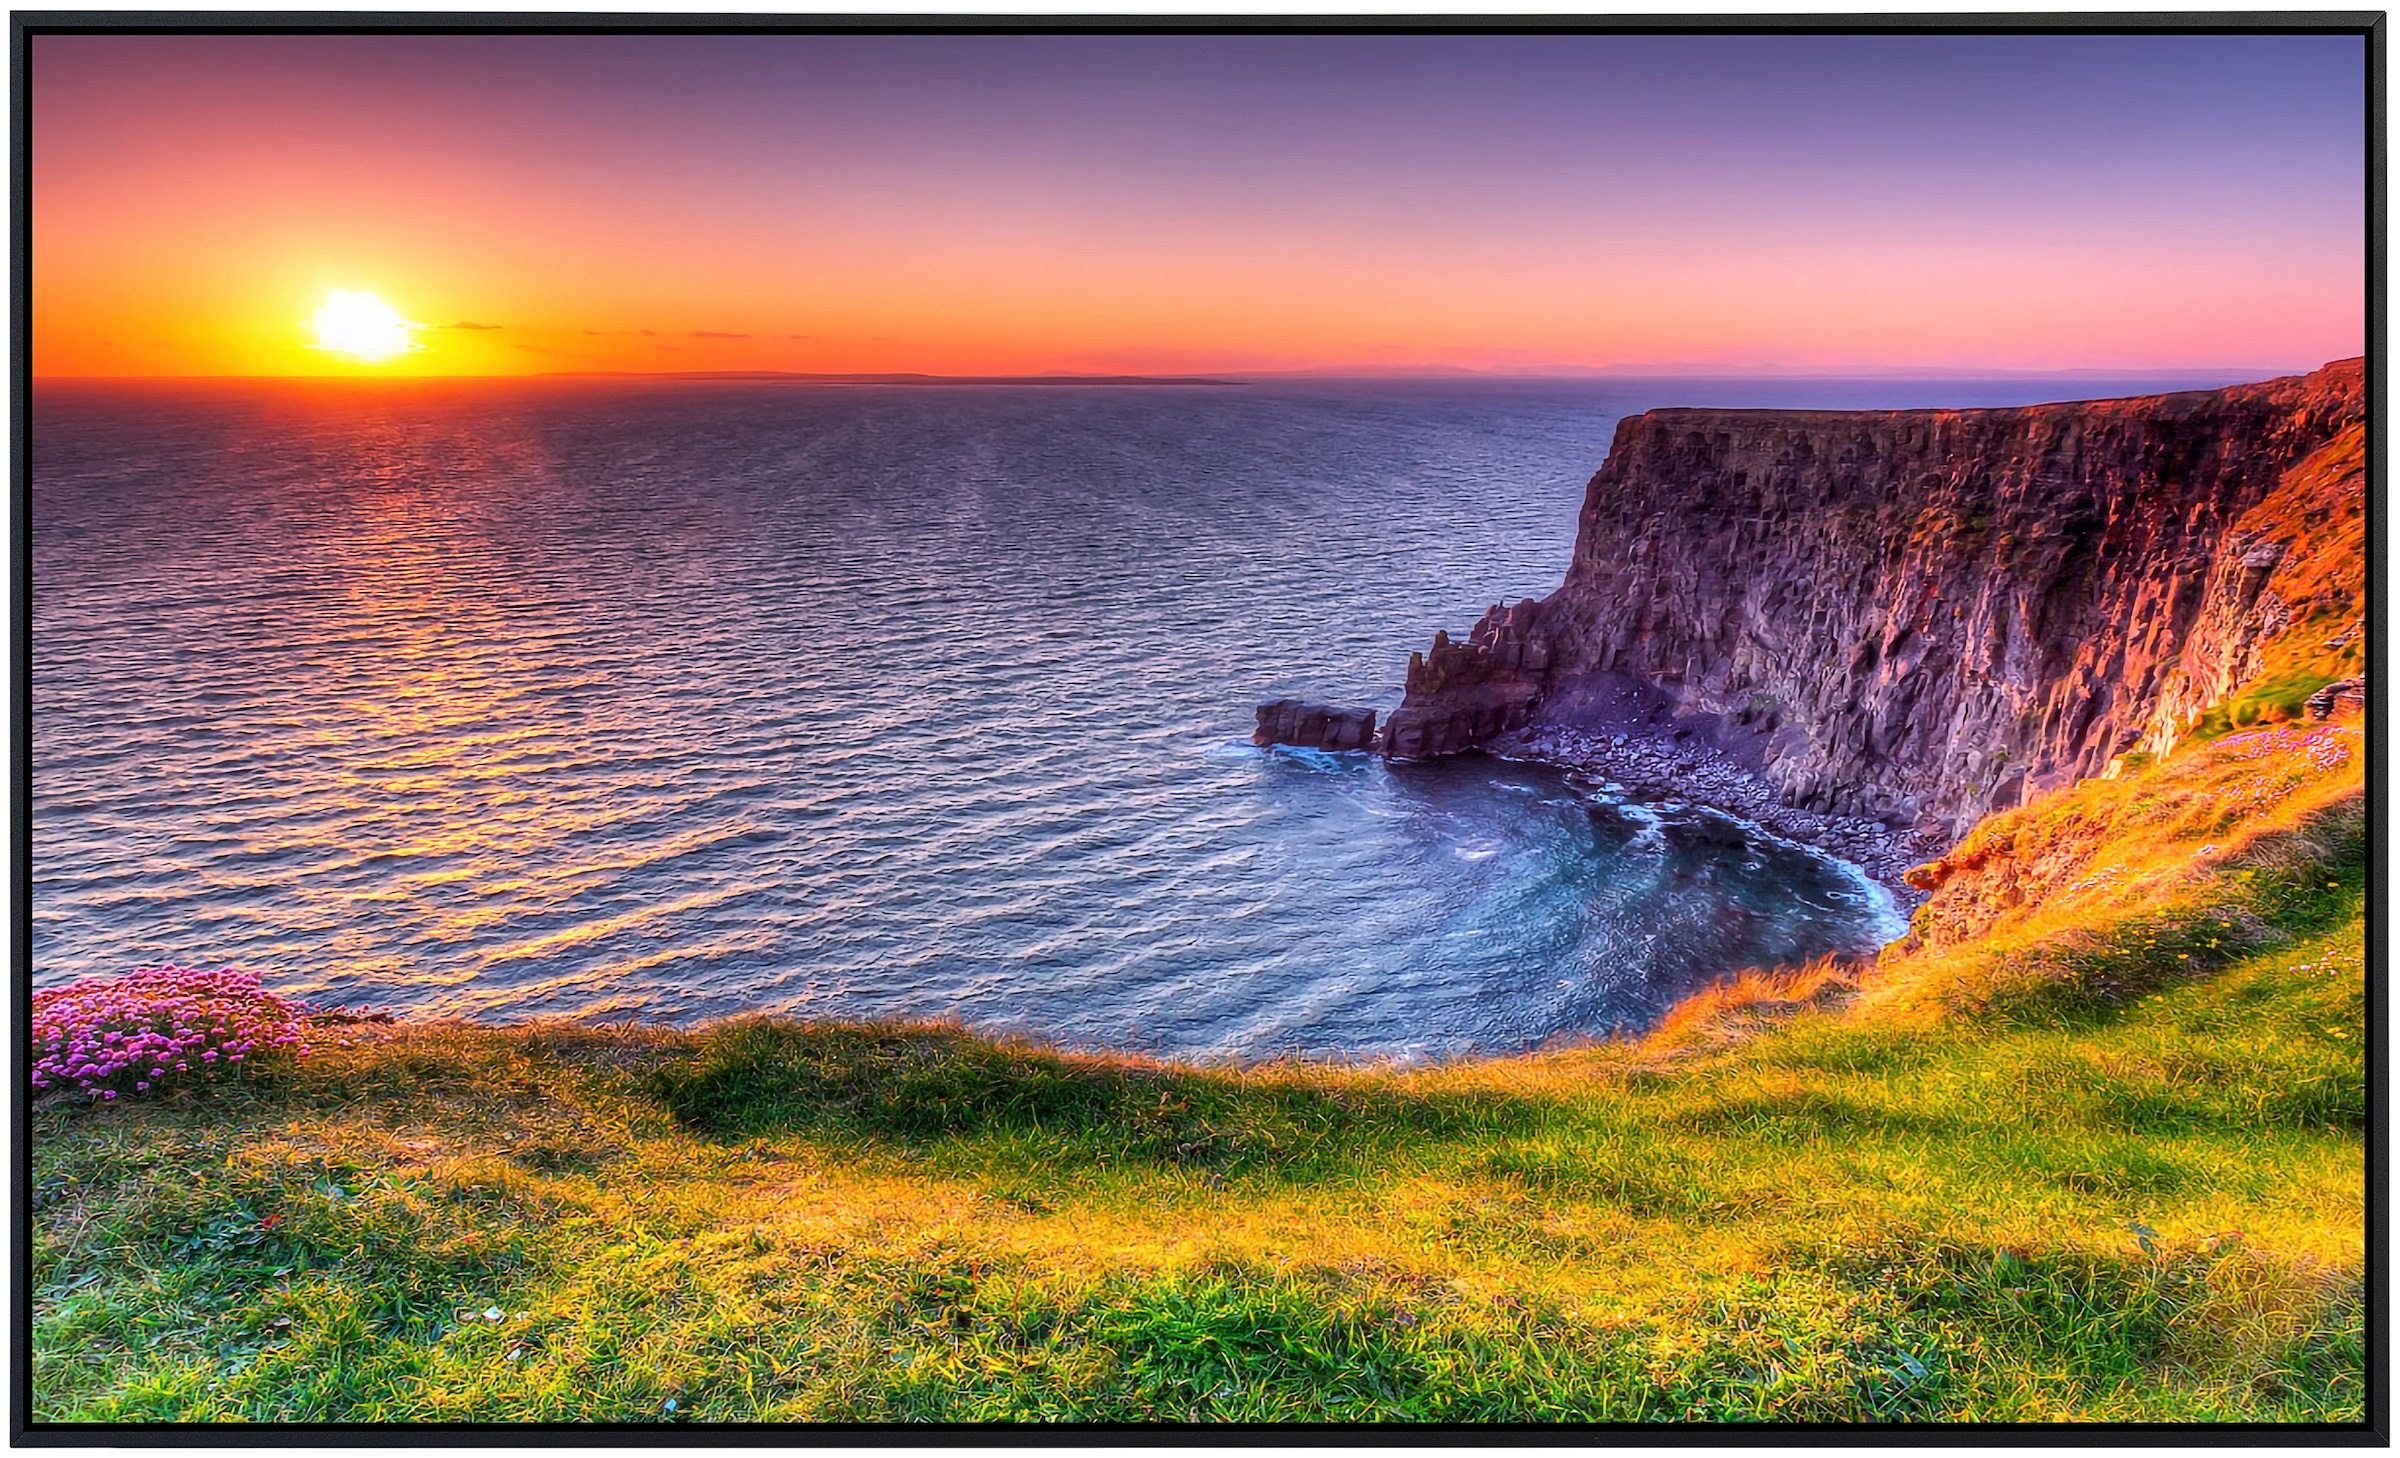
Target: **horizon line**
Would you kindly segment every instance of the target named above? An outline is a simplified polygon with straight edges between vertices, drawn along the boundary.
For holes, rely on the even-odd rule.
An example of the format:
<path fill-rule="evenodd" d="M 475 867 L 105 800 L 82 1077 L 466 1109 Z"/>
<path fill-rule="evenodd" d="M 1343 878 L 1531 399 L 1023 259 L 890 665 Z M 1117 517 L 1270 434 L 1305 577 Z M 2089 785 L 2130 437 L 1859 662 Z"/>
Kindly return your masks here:
<path fill-rule="evenodd" d="M 1200 373 L 1065 371 L 946 373 L 929 371 L 613 370 L 455 373 L 263 373 L 123 374 L 28 373 L 28 383 L 259 381 L 331 382 L 652 380 L 847 383 L 1006 383 L 1227 385 L 1260 380 L 1496 380 L 1596 381 L 1615 378 L 1730 379 L 1905 379 L 2010 380 L 2138 378 L 2164 376 L 2242 376 L 2261 380 L 2306 373 L 2361 356 L 2354 353 L 2308 365 L 2209 365 L 1993 367 L 1935 365 L 1731 366 L 1684 363 L 1487 368 L 1436 365 L 1403 367 L 1349 366 L 1219 370 Z"/>

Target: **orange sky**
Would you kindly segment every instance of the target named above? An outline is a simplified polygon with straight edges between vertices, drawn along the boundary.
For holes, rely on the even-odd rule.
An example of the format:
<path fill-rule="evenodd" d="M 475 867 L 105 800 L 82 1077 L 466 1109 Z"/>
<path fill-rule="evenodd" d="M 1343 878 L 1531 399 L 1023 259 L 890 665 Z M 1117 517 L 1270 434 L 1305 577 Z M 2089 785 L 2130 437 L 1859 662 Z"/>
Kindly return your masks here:
<path fill-rule="evenodd" d="M 37 375 L 419 373 L 714 369 L 976 373 L 1379 367 L 2307 367 L 2364 347 L 2362 99 L 2355 38 L 2007 38 L 1579 37 L 1494 38 L 998 37 L 41 37 L 33 41 L 33 351 Z M 333 288 L 372 290 L 426 328 L 411 355 L 364 367 L 311 348 L 306 322 Z"/>

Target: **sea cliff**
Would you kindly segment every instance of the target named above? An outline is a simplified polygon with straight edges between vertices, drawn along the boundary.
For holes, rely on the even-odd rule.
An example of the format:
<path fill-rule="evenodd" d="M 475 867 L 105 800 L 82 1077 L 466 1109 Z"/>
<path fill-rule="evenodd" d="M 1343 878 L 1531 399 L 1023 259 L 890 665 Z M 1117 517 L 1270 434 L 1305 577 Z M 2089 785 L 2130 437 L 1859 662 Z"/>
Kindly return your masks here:
<path fill-rule="evenodd" d="M 2310 374 L 2220 390 L 2004 409 L 1847 412 L 1660 409 L 1625 419 L 1585 496 L 1573 559 L 1556 594 L 1490 610 L 1461 644 L 1443 634 L 1410 664 L 1406 696 L 1382 735 L 1385 754 L 1413 757 L 1592 738 L 1670 743 L 1749 773 L 1790 809 L 1883 824 L 1920 852 L 1952 844 L 1982 816 L 2170 746 L 2237 686 L 2258 679 L 2280 642 L 2300 694 L 2361 669 L 2363 599 L 2355 569 L 2363 520 L 2365 395 L 2361 360 L 2344 360 Z"/>

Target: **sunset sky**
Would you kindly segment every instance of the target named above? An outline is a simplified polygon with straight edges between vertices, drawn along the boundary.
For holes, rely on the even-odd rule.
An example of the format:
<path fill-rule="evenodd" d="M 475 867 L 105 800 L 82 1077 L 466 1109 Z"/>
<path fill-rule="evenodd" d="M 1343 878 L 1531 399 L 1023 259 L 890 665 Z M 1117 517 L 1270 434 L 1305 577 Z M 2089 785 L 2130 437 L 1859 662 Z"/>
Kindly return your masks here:
<path fill-rule="evenodd" d="M 2364 39 L 2356 37 L 1022 36 L 36 37 L 32 43 L 33 364 L 37 375 L 420 373 L 742 369 L 964 373 L 1382 368 L 2305 368 L 2364 349 Z M 372 365 L 317 347 L 311 324 L 335 290 L 374 294 L 411 323 L 404 352 Z"/>

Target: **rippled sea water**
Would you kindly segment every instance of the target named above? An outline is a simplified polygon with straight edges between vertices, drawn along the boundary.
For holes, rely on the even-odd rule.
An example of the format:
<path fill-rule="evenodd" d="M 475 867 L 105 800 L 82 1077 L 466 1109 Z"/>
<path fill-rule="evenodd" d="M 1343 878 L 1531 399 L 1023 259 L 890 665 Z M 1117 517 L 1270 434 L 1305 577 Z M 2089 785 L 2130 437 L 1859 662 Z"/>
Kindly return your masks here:
<path fill-rule="evenodd" d="M 493 1018 L 694 1019 L 746 1011 L 941 1017 L 1064 1043 L 1189 1055 L 1440 1056 L 1641 1027 L 1688 990 L 1725 970 L 1875 944 L 1899 930 L 1888 898 L 1840 863 L 1687 808 L 1628 805 L 1548 771 L 1475 758 L 1417 766 L 1248 746 L 1253 705 L 1286 694 L 1390 708 L 1408 652 L 1490 604 L 1556 587 L 1583 489 L 1622 414 L 1659 404 L 1962 404 L 2063 397 L 2055 385 L 1257 384 L 1234 387 L 817 387 L 754 383 L 558 382 L 45 384 L 36 390 L 33 493 L 34 981 L 41 986 L 164 960 L 247 966 L 312 999 Z"/>

